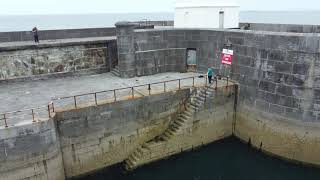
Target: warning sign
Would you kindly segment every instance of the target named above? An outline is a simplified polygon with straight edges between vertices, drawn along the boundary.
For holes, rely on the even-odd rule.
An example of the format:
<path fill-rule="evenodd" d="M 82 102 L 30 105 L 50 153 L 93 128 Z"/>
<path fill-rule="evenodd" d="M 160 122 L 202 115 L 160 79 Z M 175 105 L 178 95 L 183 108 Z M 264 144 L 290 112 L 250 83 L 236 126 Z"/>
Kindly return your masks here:
<path fill-rule="evenodd" d="M 222 56 L 222 64 L 232 65 L 233 55 L 233 50 L 225 49 L 223 49 Z"/>

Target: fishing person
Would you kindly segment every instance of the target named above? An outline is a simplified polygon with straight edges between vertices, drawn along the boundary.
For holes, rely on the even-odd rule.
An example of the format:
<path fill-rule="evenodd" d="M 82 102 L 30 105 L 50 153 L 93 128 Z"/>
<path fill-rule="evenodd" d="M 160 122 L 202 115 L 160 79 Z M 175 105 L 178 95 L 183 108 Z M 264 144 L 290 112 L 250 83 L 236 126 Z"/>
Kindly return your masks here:
<path fill-rule="evenodd" d="M 37 26 L 36 28 L 35 26 L 32 30 L 34 38 L 35 43 L 39 43 L 39 39 Z"/>

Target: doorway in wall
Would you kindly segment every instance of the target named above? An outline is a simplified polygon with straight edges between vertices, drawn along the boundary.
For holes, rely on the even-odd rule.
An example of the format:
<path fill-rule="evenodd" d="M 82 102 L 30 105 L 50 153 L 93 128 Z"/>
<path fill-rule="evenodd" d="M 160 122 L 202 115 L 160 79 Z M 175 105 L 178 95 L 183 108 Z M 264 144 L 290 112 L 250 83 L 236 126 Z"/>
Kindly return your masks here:
<path fill-rule="evenodd" d="M 197 68 L 197 53 L 196 49 L 189 49 L 191 48 L 187 49 L 187 71 L 190 72 L 196 72 Z"/>
<path fill-rule="evenodd" d="M 224 11 L 220 11 L 219 14 L 219 28 L 224 28 Z"/>

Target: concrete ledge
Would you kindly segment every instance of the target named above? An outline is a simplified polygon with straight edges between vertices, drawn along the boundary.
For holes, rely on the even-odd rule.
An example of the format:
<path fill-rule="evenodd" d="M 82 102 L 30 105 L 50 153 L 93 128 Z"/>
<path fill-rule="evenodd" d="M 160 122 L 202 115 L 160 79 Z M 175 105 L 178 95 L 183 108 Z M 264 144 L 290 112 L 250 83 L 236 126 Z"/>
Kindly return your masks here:
<path fill-rule="evenodd" d="M 5 51 L 14 51 L 18 50 L 35 49 L 39 49 L 57 47 L 61 47 L 78 45 L 97 44 L 104 44 L 108 42 L 112 42 L 117 40 L 115 36 L 111 36 L 109 37 L 102 37 L 82 38 L 64 39 L 50 40 L 40 41 L 40 44 L 35 44 L 34 42 L 30 41 L 11 42 L 5 43 L 0 43 L 0 52 Z"/>

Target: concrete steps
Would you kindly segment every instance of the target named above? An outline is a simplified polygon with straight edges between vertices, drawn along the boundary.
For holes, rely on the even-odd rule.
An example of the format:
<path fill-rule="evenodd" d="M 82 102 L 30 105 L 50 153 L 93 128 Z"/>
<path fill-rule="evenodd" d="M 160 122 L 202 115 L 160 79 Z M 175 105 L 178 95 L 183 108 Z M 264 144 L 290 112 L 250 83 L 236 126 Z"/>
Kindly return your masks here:
<path fill-rule="evenodd" d="M 200 90 L 199 93 L 193 96 L 191 102 L 185 105 L 186 109 L 182 112 L 180 114 L 177 119 L 174 120 L 169 126 L 162 134 L 151 141 L 145 143 L 129 156 L 129 157 L 125 162 L 125 166 L 126 170 L 132 170 L 148 162 L 148 158 L 151 154 L 151 152 L 155 151 L 160 147 L 179 134 L 189 122 L 193 117 L 195 112 L 199 111 L 204 105 L 207 98 L 213 95 L 215 91 L 215 89 L 211 87 L 207 87 Z"/>
<path fill-rule="evenodd" d="M 118 77 L 120 77 L 120 71 L 118 66 L 116 66 L 111 72 L 112 74 Z"/>

